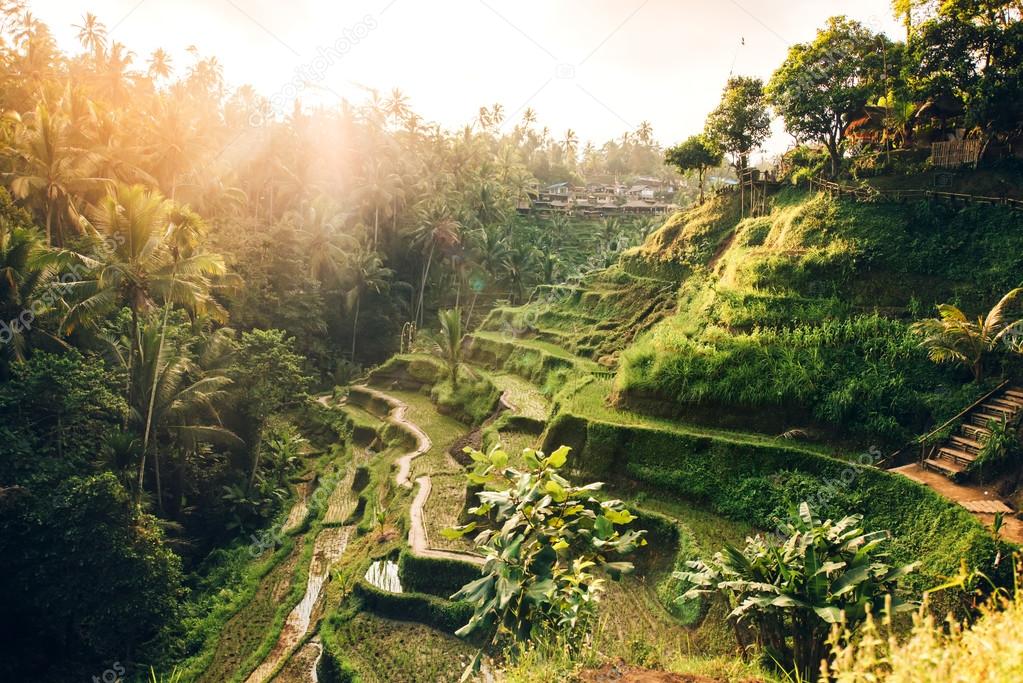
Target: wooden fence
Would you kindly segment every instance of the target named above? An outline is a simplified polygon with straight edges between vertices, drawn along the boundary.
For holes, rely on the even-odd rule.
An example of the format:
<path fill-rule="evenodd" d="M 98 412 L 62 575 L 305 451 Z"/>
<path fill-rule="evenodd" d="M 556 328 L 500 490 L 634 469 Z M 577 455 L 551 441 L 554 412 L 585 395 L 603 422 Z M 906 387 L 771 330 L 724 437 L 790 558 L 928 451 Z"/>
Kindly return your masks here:
<path fill-rule="evenodd" d="M 973 165 L 975 168 L 979 161 L 982 149 L 982 141 L 978 139 L 967 139 L 942 142 L 936 142 L 932 144 L 930 161 L 935 166 L 945 168 L 957 168 L 964 165 Z"/>
<path fill-rule="evenodd" d="M 915 189 L 880 190 L 869 186 L 846 186 L 820 178 L 814 178 L 809 181 L 811 190 L 823 191 L 833 196 L 853 198 L 857 201 L 887 201 L 900 202 L 924 200 L 943 201 L 953 205 L 982 204 L 1007 207 L 1016 210 L 1023 210 L 1023 200 L 1004 197 L 993 197 L 952 192 Z"/>

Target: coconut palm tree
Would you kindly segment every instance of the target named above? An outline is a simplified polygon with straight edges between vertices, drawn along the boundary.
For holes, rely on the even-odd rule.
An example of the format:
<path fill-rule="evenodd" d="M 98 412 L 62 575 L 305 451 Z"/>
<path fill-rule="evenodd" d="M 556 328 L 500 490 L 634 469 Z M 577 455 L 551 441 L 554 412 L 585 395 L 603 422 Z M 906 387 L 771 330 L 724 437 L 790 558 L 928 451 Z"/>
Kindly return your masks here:
<path fill-rule="evenodd" d="M 64 346 L 63 340 L 40 327 L 43 316 L 58 311 L 61 303 L 59 289 L 52 284 L 59 274 L 61 264 L 67 260 L 47 249 L 41 234 L 34 228 L 10 224 L 0 220 L 0 332 L 0 380 L 6 379 L 11 362 L 25 359 L 33 338 L 42 337 Z"/>
<path fill-rule="evenodd" d="M 140 328 L 142 317 L 152 309 L 158 300 L 164 303 L 162 334 L 166 331 L 167 319 L 171 307 L 178 304 L 194 314 L 223 317 L 223 311 L 211 294 L 211 278 L 226 274 L 224 262 L 220 255 L 195 252 L 194 248 L 182 249 L 181 245 L 190 240 L 183 234 L 196 230 L 195 226 L 174 222 L 174 206 L 155 191 L 137 186 L 118 186 L 92 211 L 87 225 L 93 245 L 93 253 L 80 253 L 75 256 L 88 271 L 86 278 L 64 285 L 74 300 L 65 316 L 64 329 L 69 331 L 103 317 L 122 307 L 130 310 L 130 333 L 127 363 L 129 406 L 136 400 L 137 377 L 137 359 L 141 352 Z M 144 472 L 144 463 L 150 432 L 148 425 L 144 432 L 143 462 L 140 467 L 137 493 L 141 496 Z M 150 392 L 147 423 L 150 427 L 155 399 Z"/>
<path fill-rule="evenodd" d="M 415 320 L 422 322 L 424 294 L 433 261 L 439 247 L 442 252 L 450 250 L 461 243 L 461 224 L 453 218 L 447 206 L 431 202 L 420 208 L 418 224 L 412 235 L 412 246 L 426 255 L 422 270 L 417 304 L 415 310 Z"/>
<path fill-rule="evenodd" d="M 372 207 L 373 213 L 373 237 L 372 248 L 376 250 L 379 239 L 379 223 L 381 206 L 387 210 L 400 188 L 401 178 L 390 170 L 386 165 L 377 158 L 372 158 L 363 165 L 363 173 L 358 182 L 359 186 L 358 192 L 363 204 Z"/>
<path fill-rule="evenodd" d="M 522 300 L 527 280 L 533 271 L 536 263 L 536 249 L 523 241 L 510 247 L 503 263 L 504 277 L 510 288 L 510 297 L 512 305 L 518 303 Z"/>
<path fill-rule="evenodd" d="M 938 305 L 939 318 L 920 321 L 913 325 L 913 330 L 922 337 L 921 346 L 927 349 L 929 357 L 936 363 L 954 363 L 970 368 L 976 382 L 984 378 L 984 360 L 986 355 L 997 348 L 1009 334 L 1023 324 L 1023 320 L 1008 321 L 1009 309 L 1023 293 L 1023 288 L 1015 288 L 1003 296 L 985 316 L 972 320 L 960 309 L 950 304 Z"/>
<path fill-rule="evenodd" d="M 476 263 L 485 270 L 494 282 L 500 277 L 504 261 L 508 250 L 507 243 L 502 229 L 496 226 L 483 226 L 470 234 L 473 257 Z"/>
<path fill-rule="evenodd" d="M 82 24 L 75 24 L 71 26 L 78 30 L 77 37 L 82 46 L 93 54 L 97 62 L 101 59 L 107 42 L 107 30 L 105 25 L 97 19 L 95 15 L 91 13 L 87 13 L 83 16 Z"/>
<path fill-rule="evenodd" d="M 138 371 L 134 373 L 136 386 L 132 393 L 135 399 L 130 408 L 133 431 L 148 434 L 164 433 L 184 447 L 195 449 L 199 440 L 241 445 L 240 438 L 220 424 L 217 405 L 225 396 L 225 389 L 232 381 L 220 371 L 206 372 L 182 349 L 165 343 L 165 325 L 151 321 L 143 326 L 139 333 Z M 163 513 L 164 500 L 160 458 L 160 438 L 144 439 L 139 467 L 144 469 L 147 456 L 151 456 L 155 478 L 158 505 Z M 140 486 L 144 476 L 141 470 L 138 476 Z"/>
<path fill-rule="evenodd" d="M 394 273 L 391 269 L 383 267 L 383 263 L 378 253 L 361 245 L 350 254 L 347 266 L 349 280 L 345 300 L 348 310 L 353 312 L 351 358 L 354 363 L 356 356 L 356 344 L 358 336 L 358 324 L 362 297 L 368 290 L 378 294 L 388 291 Z"/>
<path fill-rule="evenodd" d="M 456 308 L 438 311 L 439 332 L 429 336 L 433 352 L 445 362 L 453 390 L 458 390 L 458 373 L 461 365 L 465 339 L 460 309 Z"/>
<path fill-rule="evenodd" d="M 565 134 L 562 144 L 570 167 L 575 165 L 578 149 L 579 140 L 577 135 L 573 129 L 568 129 Z"/>
<path fill-rule="evenodd" d="M 162 48 L 157 48 L 151 55 L 148 61 L 148 66 L 147 73 L 150 78 L 155 81 L 162 78 L 167 78 L 173 73 L 172 60 L 169 54 Z"/>
<path fill-rule="evenodd" d="M 72 144 L 72 137 L 75 133 L 70 121 L 61 114 L 52 114 L 44 103 L 39 103 L 27 122 L 17 126 L 11 143 L 5 146 L 5 153 L 14 160 L 14 170 L 7 174 L 13 194 L 20 199 L 26 199 L 37 208 L 45 223 L 48 244 L 63 244 L 65 225 L 76 225 L 80 216 L 77 204 L 81 192 L 98 186 L 104 179 L 89 177 L 99 160 L 97 155 Z"/>
<path fill-rule="evenodd" d="M 385 101 L 383 106 L 387 114 L 393 121 L 396 124 L 406 118 L 410 111 L 407 97 L 402 92 L 399 88 L 393 88 L 389 96 Z"/>

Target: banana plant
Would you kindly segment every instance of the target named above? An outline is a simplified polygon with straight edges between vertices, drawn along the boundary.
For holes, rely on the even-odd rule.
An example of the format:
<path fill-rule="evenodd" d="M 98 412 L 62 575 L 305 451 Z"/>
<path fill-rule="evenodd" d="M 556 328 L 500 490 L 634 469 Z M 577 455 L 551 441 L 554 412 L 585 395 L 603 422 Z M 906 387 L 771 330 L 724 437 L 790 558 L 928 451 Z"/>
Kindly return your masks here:
<path fill-rule="evenodd" d="M 600 482 L 576 487 L 559 473 L 566 464 L 570 448 L 563 446 L 548 455 L 532 449 L 524 449 L 513 465 L 507 453 L 497 444 L 486 453 L 469 448 L 465 450 L 476 464 L 467 477 L 472 485 L 485 487 L 478 495 L 481 505 L 468 510 L 477 520 L 444 532 L 448 538 L 459 538 L 480 528 L 475 540 L 478 551 L 486 557 L 481 577 L 463 587 L 451 598 L 469 600 L 475 607 L 472 617 L 456 634 L 464 637 L 479 631 L 490 634 L 492 643 L 506 636 L 518 643 L 541 640 L 556 633 L 572 633 L 583 626 L 604 588 L 606 574 L 614 579 L 633 570 L 633 564 L 620 559 L 646 543 L 644 531 L 631 528 L 636 518 L 619 500 L 600 500 L 593 495 L 603 487 Z"/>
<path fill-rule="evenodd" d="M 749 537 L 743 550 L 729 546 L 709 560 L 687 562 L 691 571 L 676 572 L 675 577 L 692 586 L 680 600 L 688 600 L 710 593 L 721 593 L 729 604 L 731 620 L 752 630 L 760 646 L 783 668 L 806 680 L 815 680 L 827 651 L 827 639 L 833 624 L 843 623 L 852 628 L 866 619 L 869 610 L 876 613 L 886 609 L 895 612 L 913 609 L 914 605 L 896 596 L 897 581 L 914 570 L 917 563 L 892 567 L 883 545 L 891 538 L 887 531 L 865 532 L 860 515 L 851 515 L 836 521 L 821 521 L 804 501 L 788 523 L 781 525 L 778 538 Z"/>

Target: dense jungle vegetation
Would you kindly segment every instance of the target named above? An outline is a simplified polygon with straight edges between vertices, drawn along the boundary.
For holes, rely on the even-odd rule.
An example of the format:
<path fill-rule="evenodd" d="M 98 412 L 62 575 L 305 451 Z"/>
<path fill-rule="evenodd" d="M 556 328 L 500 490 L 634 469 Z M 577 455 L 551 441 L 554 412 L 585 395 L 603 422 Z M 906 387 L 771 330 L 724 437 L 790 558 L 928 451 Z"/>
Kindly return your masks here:
<path fill-rule="evenodd" d="M 496 103 L 455 131 L 423 119 L 400 90 L 368 93 L 365 101 L 279 112 L 255 88 L 226 84 L 219 57 L 192 51 L 190 64 L 173 64 L 165 50 L 139 57 L 90 12 L 75 20 L 81 49 L 66 53 L 22 0 L 0 0 L 0 679 L 9 680 L 251 681 L 660 680 L 1008 681 L 1023 676 L 1018 554 L 1023 472 L 1023 212 L 1011 200 L 1023 198 L 1023 8 L 1014 0 L 899 0 L 892 5 L 907 31 L 902 41 L 835 16 L 810 42 L 793 46 L 770 80 L 731 75 L 702 132 L 663 149 L 648 122 L 600 145 L 548 130 L 528 106 L 514 120 Z M 670 215 L 628 214 L 623 196 L 607 216 L 581 210 L 587 192 L 644 183 L 680 209 Z M 967 464 L 936 483 L 898 471 L 952 440 L 971 445 Z M 753 168 L 776 116 L 797 143 L 769 168 Z M 938 167 L 930 144 L 953 141 L 977 152 L 972 164 Z M 973 423 L 975 439 L 954 436 L 986 400 L 1000 419 Z M 559 210 L 545 198 L 553 186 L 579 194 Z M 1008 512 L 970 509 L 974 493 Z M 933 194 L 937 177 L 958 199 Z"/>

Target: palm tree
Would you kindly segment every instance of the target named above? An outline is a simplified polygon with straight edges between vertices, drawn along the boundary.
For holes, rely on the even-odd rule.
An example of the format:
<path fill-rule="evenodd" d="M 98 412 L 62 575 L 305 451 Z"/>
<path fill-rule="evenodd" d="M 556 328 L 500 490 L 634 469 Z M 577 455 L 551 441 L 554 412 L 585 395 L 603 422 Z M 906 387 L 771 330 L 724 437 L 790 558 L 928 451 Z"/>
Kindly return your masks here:
<path fill-rule="evenodd" d="M 65 223 L 76 224 L 78 220 L 77 194 L 101 183 L 102 179 L 89 177 L 92 168 L 98 160 L 98 156 L 72 144 L 71 139 L 75 132 L 69 120 L 60 114 L 52 115 L 46 106 L 40 103 L 36 108 L 28 124 L 19 125 L 15 132 L 13 143 L 4 150 L 17 161 L 15 170 L 5 175 L 11 178 L 11 190 L 17 198 L 29 200 L 38 207 L 45 221 L 47 242 L 51 244 L 63 244 Z M 54 241 L 54 227 L 58 237 Z"/>
<path fill-rule="evenodd" d="M 930 359 L 937 363 L 956 363 L 970 368 L 976 382 L 984 378 L 984 356 L 996 349 L 1003 339 L 1020 325 L 1023 321 L 1006 322 L 1008 309 L 1023 292 L 1023 288 L 1016 288 L 1007 293 L 985 316 L 972 320 L 960 309 L 950 304 L 938 305 L 939 318 L 920 321 L 913 325 L 913 330 L 922 337 L 921 346 L 927 349 Z"/>
<path fill-rule="evenodd" d="M 550 242 L 544 241 L 536 251 L 537 257 L 542 275 L 544 284 L 552 285 L 555 281 L 561 261 Z"/>
<path fill-rule="evenodd" d="M 351 359 L 354 363 L 356 356 L 356 345 L 358 334 L 358 324 L 362 295 L 369 290 L 378 294 L 387 290 L 394 273 L 391 269 L 383 267 L 383 263 L 378 253 L 361 246 L 350 255 L 347 267 L 349 272 L 348 276 L 350 280 L 345 298 L 348 309 L 353 311 Z"/>
<path fill-rule="evenodd" d="M 419 224 L 412 236 L 412 245 L 427 255 L 423 267 L 414 319 L 422 323 L 424 293 L 436 251 L 439 246 L 442 251 L 451 249 L 461 243 L 461 224 L 451 216 L 446 206 L 431 203 L 424 206 L 420 211 Z"/>
<path fill-rule="evenodd" d="M 404 120 L 410 111 L 408 103 L 408 99 L 399 88 L 394 88 L 384 103 L 384 108 L 388 116 L 391 117 L 395 124 L 399 121 Z"/>
<path fill-rule="evenodd" d="M 601 222 L 603 244 L 608 247 L 614 239 L 622 232 L 622 222 L 617 216 L 609 216 Z"/>
<path fill-rule="evenodd" d="M 453 391 L 458 389 L 458 374 L 462 359 L 462 355 L 465 339 L 463 329 L 460 308 L 451 309 L 438 311 L 439 332 L 429 337 L 434 353 L 443 360 L 447 368 Z"/>
<path fill-rule="evenodd" d="M 139 368 L 135 375 L 134 403 L 129 406 L 135 431 L 149 433 L 165 432 L 182 445 L 195 450 L 200 440 L 240 445 L 238 437 L 220 424 L 216 405 L 225 395 L 225 389 L 232 381 L 221 372 L 206 373 L 182 350 L 173 345 L 165 345 L 165 325 L 151 323 L 143 326 L 139 334 Z M 160 438 L 144 439 L 140 468 L 144 467 L 146 456 L 151 454 L 154 470 L 158 504 L 163 513 L 164 500 L 159 453 Z"/>
<path fill-rule="evenodd" d="M 3 324 L 0 334 L 0 380 L 6 379 L 11 362 L 25 359 L 33 336 L 40 335 L 60 345 L 65 343 L 41 327 L 41 318 L 58 309 L 60 302 L 59 290 L 52 285 L 59 272 L 60 255 L 48 250 L 42 237 L 35 228 L 11 225 L 6 221 L 0 221 L 0 320 Z"/>
<path fill-rule="evenodd" d="M 347 258 L 346 253 L 339 244 L 339 238 L 346 238 L 350 236 L 336 232 L 336 224 L 339 218 L 325 199 L 321 197 L 310 206 L 302 217 L 303 226 L 302 231 L 305 237 L 305 249 L 309 256 L 309 274 L 322 283 L 338 281 L 342 276 Z"/>
<path fill-rule="evenodd" d="M 399 176 L 387 169 L 379 159 L 374 158 L 367 161 L 363 167 L 363 174 L 359 180 L 359 193 L 364 203 L 373 207 L 373 249 L 377 249 L 379 234 L 379 222 L 381 206 L 387 207 L 392 201 L 399 188 L 401 180 Z"/>
<path fill-rule="evenodd" d="M 506 240 L 501 229 L 495 226 L 484 226 L 471 233 L 472 247 L 475 262 L 485 270 L 491 277 L 494 282 L 499 278 L 508 249 Z"/>
<path fill-rule="evenodd" d="M 510 288 L 510 298 L 512 304 L 516 304 L 523 298 L 526 281 L 534 267 L 536 252 L 532 246 L 523 242 L 510 247 L 503 263 L 504 274 Z"/>
<path fill-rule="evenodd" d="M 151 55 L 148 61 L 147 75 L 153 80 L 169 77 L 173 73 L 172 60 L 169 54 L 163 48 L 157 48 Z"/>
<path fill-rule="evenodd" d="M 71 27 L 78 29 L 77 37 L 79 41 L 86 50 L 92 52 L 98 63 L 106 46 L 107 36 L 106 26 L 92 13 L 86 13 L 82 20 L 82 24 L 76 24 Z"/>
<path fill-rule="evenodd" d="M 181 244 L 186 241 L 184 225 L 174 223 L 171 204 L 158 193 L 138 185 L 118 187 L 91 212 L 90 235 L 96 245 L 94 254 L 82 253 L 75 255 L 90 272 L 88 277 L 64 286 L 76 299 L 65 316 L 64 328 L 69 331 L 80 325 L 110 314 L 121 307 L 127 307 L 131 313 L 128 361 L 128 401 L 131 406 L 135 398 L 137 359 L 141 352 L 140 321 L 159 298 L 164 304 L 162 340 L 171 306 L 177 304 L 196 314 L 222 317 L 222 310 L 211 295 L 211 277 L 223 275 L 226 271 L 223 259 L 217 254 L 195 253 L 191 248 L 182 253 Z M 138 496 L 142 493 L 145 459 L 155 398 L 151 392 L 138 481 Z"/>
<path fill-rule="evenodd" d="M 641 143 L 648 145 L 652 142 L 653 136 L 653 129 L 651 123 L 648 121 L 642 121 L 637 128 L 636 132 L 636 136 Z"/>
<path fill-rule="evenodd" d="M 576 160 L 579 140 L 577 135 L 574 130 L 568 129 L 565 134 L 565 137 L 562 143 L 570 166 L 574 166 Z"/>

